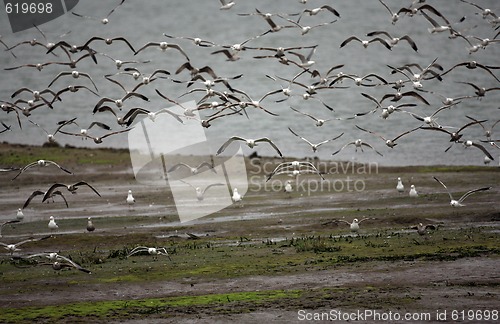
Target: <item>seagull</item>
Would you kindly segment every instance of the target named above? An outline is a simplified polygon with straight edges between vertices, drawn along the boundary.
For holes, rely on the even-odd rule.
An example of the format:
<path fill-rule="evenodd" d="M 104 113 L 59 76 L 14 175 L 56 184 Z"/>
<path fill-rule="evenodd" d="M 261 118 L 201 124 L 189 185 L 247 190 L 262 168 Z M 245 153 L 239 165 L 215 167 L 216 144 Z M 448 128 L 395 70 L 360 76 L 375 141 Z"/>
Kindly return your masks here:
<path fill-rule="evenodd" d="M 430 104 L 426 99 L 416 92 L 414 91 L 410 91 L 406 92 L 403 93 L 399 92 L 398 92 L 394 94 L 385 94 L 379 102 L 383 102 L 385 99 L 392 98 L 391 101 L 396 102 L 400 100 L 404 97 L 409 96 L 413 97 L 421 101 L 426 105 L 430 105 Z"/>
<path fill-rule="evenodd" d="M 477 121 L 479 120 L 475 120 L 466 124 L 456 131 L 452 132 L 445 129 L 441 127 L 423 127 L 425 126 L 418 127 L 425 130 L 433 130 L 443 132 L 448 134 L 451 138 L 450 137 L 450 142 L 456 142 L 460 140 L 463 135 L 459 133 L 462 131 L 466 128 L 472 125 L 473 125 L 487 121 L 488 120 Z"/>
<path fill-rule="evenodd" d="M 92 36 L 87 42 L 81 46 L 80 45 L 80 49 L 88 48 L 88 45 L 92 42 L 96 40 L 100 40 L 104 41 L 106 45 L 110 45 L 113 44 L 114 41 L 121 41 L 127 44 L 127 45 L 132 51 L 134 53 L 136 52 L 132 45 L 129 42 L 126 38 L 122 37 L 106 38 L 96 36 Z"/>
<path fill-rule="evenodd" d="M 56 252 L 44 252 L 30 255 L 25 257 L 20 257 L 23 259 L 29 259 L 41 257 L 47 258 L 51 263 L 38 263 L 41 265 L 51 265 L 53 269 L 57 271 L 63 269 L 61 268 L 73 267 L 83 272 L 88 273 L 92 272 L 82 267 L 70 259 L 61 255 Z"/>
<path fill-rule="evenodd" d="M 374 148 L 370 144 L 365 142 L 360 139 L 356 139 L 356 140 L 350 142 L 346 144 L 341 148 L 335 152 L 332 153 L 332 155 L 335 155 L 341 151 L 345 148 L 350 145 L 354 145 L 355 147 L 355 152 L 357 152 L 357 149 L 360 148 L 363 153 L 363 146 L 364 146 L 368 147 L 374 150 L 378 155 L 383 156 L 383 155 Z"/>
<path fill-rule="evenodd" d="M 324 180 L 325 180 L 323 176 L 315 166 L 311 162 L 294 161 L 290 162 L 283 162 L 276 166 L 272 173 L 267 176 L 266 182 L 270 180 L 275 175 L 285 174 L 298 177 L 298 175 L 303 174 L 309 174 L 313 173 L 318 175 Z"/>
<path fill-rule="evenodd" d="M 234 188 L 233 191 L 232 197 L 231 197 L 233 202 L 235 203 L 237 202 L 241 202 L 243 198 L 244 197 L 240 195 L 237 188 Z"/>
<path fill-rule="evenodd" d="M 316 152 L 319 147 L 320 146 L 329 142 L 337 139 L 341 137 L 344 133 L 342 133 L 339 135 L 331 139 L 325 140 L 316 144 L 314 144 L 305 138 L 297 134 L 289 127 L 288 126 L 289 131 L 294 135 L 298 137 L 307 143 L 311 146 L 313 152 Z"/>
<path fill-rule="evenodd" d="M 222 183 L 217 183 L 211 184 L 206 187 L 203 189 L 199 187 L 196 187 L 182 180 L 178 180 L 190 186 L 195 190 L 196 194 L 197 200 L 200 201 L 204 200 L 204 195 L 207 190 L 212 187 L 217 186 L 224 186 L 224 184 Z"/>
<path fill-rule="evenodd" d="M 336 16 L 340 18 L 340 16 L 339 12 L 330 6 L 328 5 L 323 5 L 323 6 L 312 9 L 304 9 L 302 12 L 302 13 L 297 21 L 297 23 L 299 23 L 302 17 L 305 13 L 309 14 L 309 16 L 313 16 L 318 14 L 318 13 L 323 11 L 325 10 L 329 11 Z"/>
<path fill-rule="evenodd" d="M 235 2 L 233 1 L 229 1 L 229 2 L 225 0 L 220 0 L 221 5 L 220 10 L 228 10 L 232 8 L 235 4 Z"/>
<path fill-rule="evenodd" d="M 394 12 L 381 0 L 378 1 L 389 11 L 389 12 L 391 16 L 391 23 L 394 25 L 399 19 L 399 14 Z"/>
<path fill-rule="evenodd" d="M 43 236 L 45 237 L 37 238 L 33 238 L 27 239 L 17 243 L 13 244 L 8 244 L 1 242 L 0 241 L 0 245 L 5 246 L 3 247 L 9 251 L 11 255 L 16 251 L 17 251 L 21 250 L 17 247 L 26 243 L 32 242 L 36 242 L 38 241 L 47 239 L 51 237 L 52 236 Z"/>
<path fill-rule="evenodd" d="M 422 14 L 429 22 L 433 27 L 432 28 L 428 28 L 429 33 L 433 34 L 448 31 L 450 31 L 450 33 L 454 32 L 454 31 L 450 25 L 450 23 L 445 19 L 447 24 L 443 25 L 439 24 L 438 22 L 428 15 L 424 11 L 420 11 Z"/>
<path fill-rule="evenodd" d="M 165 42 L 148 42 L 135 52 L 134 55 L 136 55 L 143 50 L 151 46 L 155 46 L 159 48 L 160 50 L 164 52 L 168 49 L 171 48 L 175 49 L 181 53 L 188 61 L 190 61 L 189 57 L 187 55 L 184 51 L 179 45 L 171 43 Z"/>
<path fill-rule="evenodd" d="M 444 183 L 440 180 L 434 176 L 433 178 L 443 186 L 447 191 L 450 198 L 450 205 L 453 207 L 459 207 L 466 206 L 461 203 L 466 199 L 466 198 L 472 194 L 477 192 L 482 191 L 490 190 L 493 187 L 485 187 L 477 189 L 471 190 L 462 195 L 458 200 L 453 199 L 452 195 Z"/>
<path fill-rule="evenodd" d="M 55 162 L 50 160 L 45 160 L 41 159 L 34 162 L 30 163 L 21 169 L 20 172 L 11 180 L 14 180 L 20 175 L 24 172 L 31 168 L 35 166 L 44 167 L 48 166 L 49 165 L 54 165 L 58 167 L 61 170 L 69 174 L 73 174 L 72 172 L 61 166 Z"/>
<path fill-rule="evenodd" d="M 484 146 L 471 140 L 467 140 L 463 141 L 458 141 L 456 142 L 461 143 L 467 148 L 472 146 L 477 148 L 481 150 L 489 159 L 494 160 L 493 156 L 488 152 Z M 449 149 L 448 147 L 447 151 Z"/>
<path fill-rule="evenodd" d="M 410 189 L 409 196 L 413 198 L 414 198 L 418 197 L 418 193 L 415 187 L 416 186 L 412 184 Z"/>
<path fill-rule="evenodd" d="M 107 24 L 109 23 L 109 16 L 120 6 L 125 2 L 125 0 L 121 0 L 119 4 L 112 9 L 105 17 L 100 20 L 102 24 L 106 25 Z M 88 19 L 96 19 L 98 18 L 87 16 L 86 16 L 72 12 L 73 15 L 83 18 Z"/>
<path fill-rule="evenodd" d="M 398 177 L 397 180 L 397 184 L 396 188 L 399 193 L 400 193 L 404 192 L 404 186 L 400 177 Z"/>
<path fill-rule="evenodd" d="M 374 38 L 369 40 L 363 40 L 359 38 L 356 36 L 350 36 L 341 43 L 340 48 L 344 47 L 346 45 L 350 42 L 354 40 L 359 42 L 364 46 L 362 47 L 366 48 L 370 45 L 368 44 L 375 42 L 379 42 L 387 48 L 387 49 L 392 50 L 392 48 L 390 44 L 388 43 L 383 39 L 379 37 Z"/>
<path fill-rule="evenodd" d="M 91 89 L 85 86 L 81 85 L 70 85 L 60 90 L 55 94 L 54 98 L 51 102 L 52 105 L 56 100 L 58 100 L 62 101 L 62 99 L 60 97 L 61 94 L 69 91 L 70 92 L 74 93 L 79 91 L 81 89 L 85 89 L 92 93 L 96 96 L 100 96 L 98 94 Z"/>
<path fill-rule="evenodd" d="M 284 191 L 285 192 L 289 194 L 293 191 L 292 182 L 292 180 L 288 180 L 285 182 Z"/>
<path fill-rule="evenodd" d="M 488 8 L 484 8 L 476 4 L 465 0 L 460 0 L 463 2 L 471 5 L 482 11 L 481 14 L 483 18 L 484 19 L 485 19 L 489 16 L 491 16 L 496 19 L 498 19 L 497 15 L 490 9 Z"/>
<path fill-rule="evenodd" d="M 52 196 L 54 192 L 57 188 L 63 187 L 73 194 L 76 194 L 76 190 L 77 190 L 79 186 L 83 186 L 83 185 L 87 186 L 91 189 L 100 197 L 102 197 L 101 196 L 97 190 L 85 181 L 79 181 L 79 182 L 72 184 L 68 185 L 60 183 L 56 183 L 51 186 L 46 192 L 44 195 L 42 202 L 43 202 Z"/>
<path fill-rule="evenodd" d="M 44 196 L 45 194 L 45 192 L 38 190 L 36 190 L 32 192 L 32 193 L 28 198 L 24 204 L 22 208 L 23 209 L 25 209 L 29 204 L 34 197 L 39 196 Z M 55 195 L 59 195 L 63 199 L 65 203 L 67 208 L 69 208 L 67 201 L 61 191 L 54 191 L 51 196 L 50 198 L 54 198 Z"/>
<path fill-rule="evenodd" d="M 475 95 L 478 97 L 484 97 L 488 91 L 496 91 L 500 90 L 500 87 L 494 87 L 490 88 L 480 87 L 472 83 L 468 82 L 460 82 L 460 81 L 456 83 L 461 83 L 469 85 L 475 89 Z"/>
<path fill-rule="evenodd" d="M 68 263 L 62 263 L 58 261 L 56 261 L 52 263 L 44 264 L 49 265 L 51 265 L 53 269 L 53 270 L 58 271 L 64 268 L 75 268 L 80 271 L 90 274 L 91 274 L 91 271 L 82 267 L 79 265 L 68 259 L 66 259 Z"/>
<path fill-rule="evenodd" d="M 73 123 L 76 118 L 73 118 L 73 119 L 66 121 L 60 123 L 59 126 L 54 133 L 50 133 L 38 124 L 32 121 L 33 120 L 28 120 L 29 122 L 43 130 L 47 135 L 47 139 L 48 143 L 56 143 L 55 136 L 61 129 L 63 127 L 71 123 Z"/>
<path fill-rule="evenodd" d="M 467 118 L 477 122 L 483 129 L 485 133 L 484 132 L 484 137 L 485 135 L 488 141 L 489 139 L 490 141 L 493 130 L 493 129 L 500 121 L 500 119 L 493 123 L 493 124 L 491 127 L 487 128 L 481 123 L 484 121 L 478 121 L 475 119 L 466 115 Z"/>
<path fill-rule="evenodd" d="M 49 219 L 48 228 L 53 231 L 54 230 L 58 229 L 58 226 L 55 221 L 54 216 L 50 216 Z"/>
<path fill-rule="evenodd" d="M 129 206 L 130 209 L 135 203 L 135 199 L 132 194 L 132 191 L 130 190 L 128 190 L 128 194 L 126 200 L 126 201 Z"/>
<path fill-rule="evenodd" d="M 437 109 L 434 113 L 429 116 L 427 116 L 423 117 L 411 112 L 403 111 L 408 113 L 418 120 L 419 120 L 431 126 L 432 127 L 438 128 L 442 128 L 444 126 L 439 125 L 437 122 L 437 118 L 434 117 L 438 114 L 438 113 L 455 105 L 459 103 L 455 103 L 451 105 L 445 105 Z"/>
<path fill-rule="evenodd" d="M 308 68 L 315 64 L 315 61 L 311 59 L 314 54 L 316 50 L 316 46 L 314 46 L 306 57 L 303 54 L 292 51 L 288 52 L 298 57 L 301 62 L 301 63 L 296 64 L 300 67 L 304 68 Z"/>
<path fill-rule="evenodd" d="M 367 132 L 376 136 L 377 136 L 382 139 L 389 148 L 393 148 L 397 145 L 396 140 L 403 136 L 411 133 L 421 128 L 422 127 L 417 127 L 413 129 L 406 131 L 398 135 L 391 140 L 392 139 L 387 139 L 381 135 L 375 132 L 362 128 L 357 125 L 355 125 L 357 128 L 365 132 Z"/>
<path fill-rule="evenodd" d="M 401 36 L 399 37 L 395 37 L 391 36 L 388 32 L 384 31 L 373 31 L 366 34 L 369 37 L 380 35 L 384 35 L 388 37 L 390 46 L 393 47 L 399 43 L 399 41 L 404 40 L 408 43 L 415 52 L 419 52 L 416 44 L 410 36 L 406 35 Z"/>
<path fill-rule="evenodd" d="M 139 93 L 133 92 L 127 92 L 122 98 L 118 99 L 113 99 L 106 97 L 102 97 L 95 106 L 93 110 L 94 114 L 98 109 L 100 107 L 106 102 L 110 102 L 114 103 L 117 107 L 121 109 L 123 106 L 124 102 L 128 99 L 132 97 L 136 97 L 148 102 L 149 102 L 149 98 Z"/>
<path fill-rule="evenodd" d="M 58 79 L 62 76 L 70 75 L 74 78 L 77 79 L 82 76 L 87 78 L 90 80 L 94 87 L 97 92 L 98 92 L 97 86 L 96 85 L 93 80 L 89 74 L 80 72 L 76 70 L 72 70 L 74 71 L 65 71 L 61 72 L 49 83 L 48 87 L 49 87 Z"/>
<path fill-rule="evenodd" d="M 192 175 L 194 175 L 198 174 L 203 167 L 205 167 L 212 171 L 213 173 L 217 173 L 213 165 L 205 161 L 194 167 L 182 162 L 174 165 L 166 171 L 168 172 L 166 173 L 170 173 L 175 171 L 182 167 L 186 168 L 190 171 Z"/>
<path fill-rule="evenodd" d="M 362 82 L 365 80 L 371 81 L 370 77 L 374 77 L 381 81 L 383 85 L 384 84 L 388 84 L 387 81 L 377 74 L 371 73 L 368 74 L 362 77 L 359 77 L 355 75 L 342 74 L 331 81 L 329 85 L 330 86 L 334 85 L 336 82 L 341 81 L 345 78 L 346 78 L 350 79 L 354 81 L 355 85 L 360 86 L 367 86 L 371 87 L 380 85 L 382 84 L 363 84 Z"/>
<path fill-rule="evenodd" d="M 236 61 L 240 59 L 240 58 L 237 51 L 236 52 L 232 52 L 227 49 L 220 49 L 222 50 L 218 50 L 211 53 L 212 55 L 221 53 L 225 55 L 227 57 L 227 61 Z"/>
<path fill-rule="evenodd" d="M 352 222 L 349 222 L 345 220 L 339 219 L 333 220 L 322 224 L 325 225 L 331 223 L 344 223 L 348 225 L 349 225 L 351 231 L 356 233 L 358 232 L 360 228 L 359 224 L 364 221 L 369 220 L 374 220 L 377 218 L 364 218 L 360 220 L 359 220 L 356 218 L 354 218 Z"/>
<path fill-rule="evenodd" d="M 302 112 L 292 107 L 289 107 L 294 111 L 310 118 L 314 120 L 317 127 L 321 127 L 322 126 L 328 121 L 333 120 L 331 119 L 321 119 L 313 116 L 307 113 Z"/>
<path fill-rule="evenodd" d="M 24 214 L 21 208 L 18 208 L 16 215 L 16 219 L 20 221 L 24 219 Z"/>
<path fill-rule="evenodd" d="M 293 24 L 301 30 L 301 35 L 305 35 L 315 28 L 321 27 L 335 23 L 338 20 L 335 20 L 328 22 L 317 24 L 312 26 L 308 26 L 308 25 L 303 26 L 293 20 L 280 16 L 282 15 L 277 15 L 280 17 L 287 20 L 288 21 Z M 290 27 L 289 26 L 286 26 L 286 27 Z M 291 27 L 293 27 L 294 26 L 290 26 Z"/>
<path fill-rule="evenodd" d="M 499 80 L 494 73 L 490 70 L 493 69 L 497 69 L 500 67 L 496 66 L 487 66 L 479 63 L 475 61 L 465 61 L 467 62 L 458 63 L 453 66 L 446 71 L 441 74 L 442 77 L 454 69 L 461 66 L 465 66 L 468 69 L 473 69 L 480 68 L 486 71 L 492 76 L 499 82 L 500 82 L 500 78 Z"/>
<path fill-rule="evenodd" d="M 218 155 L 224 151 L 232 142 L 236 140 L 240 141 L 244 141 L 248 147 L 252 149 L 253 148 L 260 142 L 266 142 L 270 144 L 276 151 L 279 155 L 280 157 L 284 157 L 276 145 L 268 138 L 266 137 L 255 139 L 247 139 L 237 136 L 233 136 L 227 140 L 218 150 L 216 154 L 217 155 Z"/>
<path fill-rule="evenodd" d="M 430 224 L 422 225 L 424 224 L 420 223 L 417 225 L 412 226 L 409 228 L 414 229 L 416 229 L 418 234 L 422 236 L 427 234 L 427 229 L 434 230 L 438 229 L 437 228 L 437 226 Z"/>
<path fill-rule="evenodd" d="M 63 131 L 59 131 L 64 134 L 69 135 L 77 136 L 85 138 L 89 138 L 93 140 L 95 144 L 101 144 L 103 143 L 103 139 L 110 136 L 122 133 L 127 132 L 133 129 L 134 128 L 129 128 L 127 129 L 108 133 L 102 136 L 95 137 L 87 134 L 86 131 L 84 134 L 80 133 L 71 133 Z"/>
<path fill-rule="evenodd" d="M 146 252 L 151 255 L 155 255 L 155 259 L 157 255 L 164 255 L 168 257 L 170 261 L 171 259 L 165 247 L 158 248 L 154 247 L 139 246 L 135 248 L 131 250 L 131 251 L 127 256 L 127 258 L 133 255 L 138 253 L 142 253 Z"/>
<path fill-rule="evenodd" d="M 200 38 L 196 37 L 191 37 L 177 36 L 173 36 L 163 33 L 164 36 L 168 38 L 175 39 L 184 39 L 191 40 L 194 44 L 194 45 L 202 47 L 211 47 L 216 46 L 216 44 L 210 41 L 204 40 Z"/>
<path fill-rule="evenodd" d="M 4 226 L 9 224 L 16 223 L 20 222 L 20 219 L 15 219 L 17 220 L 12 220 L 6 221 L 0 224 L 0 237 L 2 237 L 2 230 Z"/>
<path fill-rule="evenodd" d="M 164 108 L 154 112 L 141 108 L 134 108 L 130 110 L 129 111 L 123 118 L 127 126 L 130 126 L 138 115 L 142 114 L 146 114 L 149 119 L 154 122 L 155 122 L 156 118 L 161 114 L 166 113 L 170 115 L 176 119 L 179 122 L 183 124 L 184 123 L 182 119 L 179 117 L 182 115 L 179 115 L 171 111 L 167 108 Z"/>
<path fill-rule="evenodd" d="M 91 219 L 91 217 L 88 217 L 86 229 L 89 232 L 93 232 L 95 229 L 95 227 Z"/>

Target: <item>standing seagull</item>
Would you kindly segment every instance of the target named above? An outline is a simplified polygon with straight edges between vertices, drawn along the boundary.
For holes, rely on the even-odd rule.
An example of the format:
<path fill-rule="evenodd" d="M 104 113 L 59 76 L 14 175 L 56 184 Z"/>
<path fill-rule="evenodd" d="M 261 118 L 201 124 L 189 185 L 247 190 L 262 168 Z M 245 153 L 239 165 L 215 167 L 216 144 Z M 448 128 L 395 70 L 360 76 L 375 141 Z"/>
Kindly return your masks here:
<path fill-rule="evenodd" d="M 404 186 L 400 177 L 398 177 L 397 180 L 397 184 L 396 188 L 399 193 L 400 193 L 404 192 Z"/>
<path fill-rule="evenodd" d="M 489 190 L 492 188 L 490 187 L 485 187 L 477 189 L 471 190 L 462 195 L 459 200 L 455 200 L 448 189 L 444 183 L 437 178 L 433 177 L 436 181 L 440 183 L 447 191 L 450 198 L 450 205 L 453 207 L 459 207 L 466 206 L 461 203 L 468 197 L 468 196 L 476 192 Z"/>
<path fill-rule="evenodd" d="M 417 198 L 418 197 L 418 193 L 415 187 L 416 186 L 412 184 L 411 187 L 409 194 L 409 196 L 413 198 Z"/>
<path fill-rule="evenodd" d="M 86 228 L 88 232 L 93 232 L 95 229 L 95 227 L 91 219 L 91 217 L 88 217 L 87 225 Z"/>
<path fill-rule="evenodd" d="M 242 201 L 242 197 L 243 198 L 238 192 L 238 189 L 236 188 L 234 188 L 233 191 L 232 199 L 234 203 Z"/>
<path fill-rule="evenodd" d="M 54 216 L 50 216 L 48 226 L 49 229 L 53 231 L 54 230 L 58 229 L 58 226 L 55 221 Z"/>
<path fill-rule="evenodd" d="M 126 200 L 126 201 L 129 206 L 129 210 L 135 203 L 135 199 L 132 194 L 132 191 L 130 190 L 128 190 L 128 194 Z"/>
<path fill-rule="evenodd" d="M 16 216 L 16 219 L 20 221 L 24 219 L 24 215 L 22 209 L 20 208 L 18 208 Z"/>

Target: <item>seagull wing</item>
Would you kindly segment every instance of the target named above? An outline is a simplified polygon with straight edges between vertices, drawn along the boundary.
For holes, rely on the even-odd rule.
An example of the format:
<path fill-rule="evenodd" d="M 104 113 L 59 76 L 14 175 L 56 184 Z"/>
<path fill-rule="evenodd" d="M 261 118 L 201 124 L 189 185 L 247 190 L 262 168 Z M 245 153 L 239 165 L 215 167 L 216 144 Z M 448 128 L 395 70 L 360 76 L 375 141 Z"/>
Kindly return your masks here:
<path fill-rule="evenodd" d="M 224 186 L 224 184 L 220 183 L 216 183 L 208 185 L 203 191 L 203 195 L 209 188 L 216 186 Z"/>
<path fill-rule="evenodd" d="M 45 193 L 43 191 L 37 190 L 30 195 L 24 204 L 22 208 L 23 209 L 27 207 L 33 198 L 40 195 L 44 195 Z"/>
<path fill-rule="evenodd" d="M 63 187 L 67 188 L 68 187 L 64 184 L 60 183 L 55 183 L 57 184 L 54 184 L 46 191 L 42 200 L 42 202 L 44 202 L 49 198 L 50 198 L 54 195 L 54 191 L 56 188 Z"/>
<path fill-rule="evenodd" d="M 280 156 L 280 157 L 284 157 L 283 156 L 281 152 L 278 148 L 269 138 L 265 137 L 264 138 L 256 139 L 255 142 L 268 142 L 277 152 Z"/>
<path fill-rule="evenodd" d="M 463 195 L 462 196 L 458 201 L 459 203 L 463 202 L 466 198 L 472 194 L 476 193 L 476 192 L 489 190 L 492 188 L 490 187 L 484 187 L 482 188 L 471 190 L 467 192 Z"/>
<path fill-rule="evenodd" d="M 383 156 L 383 155 L 372 146 L 369 144 L 365 142 L 362 142 L 361 145 L 368 147 L 374 150 L 378 155 Z"/>
<path fill-rule="evenodd" d="M 217 155 L 218 155 L 224 151 L 234 140 L 239 140 L 247 142 L 245 141 L 247 140 L 243 138 L 238 136 L 233 136 L 227 140 L 218 150 L 216 154 Z"/>
<path fill-rule="evenodd" d="M 87 186 L 91 189 L 100 197 L 101 197 L 101 196 L 97 190 L 92 186 L 86 182 L 85 181 L 82 181 L 78 182 L 72 185 L 75 187 L 77 187 L 83 185 Z"/>
<path fill-rule="evenodd" d="M 492 156 L 486 149 L 483 145 L 476 143 L 475 144 L 473 141 L 472 146 L 479 148 L 486 156 L 492 160 L 494 160 L 494 158 Z"/>
<path fill-rule="evenodd" d="M 74 174 L 72 172 L 66 169 L 55 162 L 49 160 L 45 160 L 46 163 L 52 164 L 56 166 L 63 171 L 70 174 Z"/>
<path fill-rule="evenodd" d="M 449 190 L 443 182 L 436 177 L 434 176 L 433 178 L 443 186 L 447 191 L 451 200 L 453 200 L 453 198 Z"/>
<path fill-rule="evenodd" d="M 362 40 L 355 36 L 351 36 L 349 37 L 342 42 L 340 46 L 341 48 L 343 47 L 350 42 L 354 40 L 359 41 L 357 42 L 362 42 Z"/>

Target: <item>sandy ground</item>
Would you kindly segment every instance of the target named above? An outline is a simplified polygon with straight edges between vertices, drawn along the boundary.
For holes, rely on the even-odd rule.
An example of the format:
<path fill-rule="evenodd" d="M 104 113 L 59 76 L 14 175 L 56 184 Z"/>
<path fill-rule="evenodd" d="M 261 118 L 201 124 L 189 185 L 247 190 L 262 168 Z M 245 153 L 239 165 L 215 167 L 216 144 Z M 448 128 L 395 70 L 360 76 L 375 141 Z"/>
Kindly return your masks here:
<path fill-rule="evenodd" d="M 4 227 L 2 241 L 15 242 L 30 236 L 55 235 L 62 237 L 85 233 L 84 225 L 88 216 L 99 219 L 96 235 L 124 239 L 131 233 L 145 233 L 157 238 L 182 237 L 187 232 L 222 239 L 241 235 L 255 240 L 278 240 L 296 235 L 319 234 L 329 230 L 322 224 L 334 218 L 373 217 L 377 219 L 363 224 L 361 234 L 374 235 L 407 231 L 410 225 L 422 222 L 439 224 L 445 231 L 460 228 L 486 228 L 484 232 L 498 239 L 500 222 L 498 167 L 472 168 L 423 167 L 417 168 L 379 168 L 370 172 L 348 172 L 324 175 L 330 182 L 363 184 L 363 190 L 331 189 L 306 191 L 318 182 L 311 176 L 289 196 L 283 193 L 281 186 L 287 177 L 265 184 L 261 166 L 268 164 L 275 165 L 281 161 L 267 158 L 247 161 L 250 186 L 241 204 L 230 206 L 214 214 L 186 223 L 179 223 L 170 187 L 150 187 L 136 182 L 126 152 L 79 150 L 65 153 L 64 166 L 76 174 L 68 175 L 56 169 L 31 169 L 14 181 L 10 180 L 16 172 L 0 172 L 0 201 L 2 221 L 15 218 L 15 212 L 34 190 L 45 190 L 55 182 L 71 183 L 80 180 L 90 182 L 101 194 L 102 198 L 83 188 L 73 195 L 65 192 L 69 207 L 56 197 L 53 203 L 41 203 L 41 197 L 36 197 L 24 211 L 23 226 Z M 369 310 L 390 311 L 402 314 L 409 312 L 429 313 L 431 322 L 437 321 L 436 312 L 446 309 L 449 322 L 452 310 L 498 310 L 500 291 L 498 270 L 500 259 L 497 252 L 445 261 L 420 260 L 370 261 L 341 264 L 323 269 L 313 268 L 307 271 L 204 280 L 193 282 L 175 280 L 133 283 L 117 283 L 78 285 L 57 285 L 57 277 L 38 279 L 50 286 L 48 290 L 32 292 L 22 282 L 10 283 L 0 294 L 1 307 L 44 306 L 86 301 L 132 300 L 157 297 L 184 296 L 263 290 L 299 290 L 316 292 L 326 289 L 338 291 L 327 298 L 318 299 L 305 297 L 252 306 L 229 304 L 230 312 L 222 312 L 209 306 L 172 309 L 162 314 L 122 318 L 119 322 L 142 323 L 168 322 L 203 323 L 212 322 L 227 323 L 236 321 L 246 323 L 267 321 L 280 323 L 301 322 L 320 313 L 355 312 Z M 447 183 L 456 196 L 479 186 L 492 186 L 492 190 L 469 197 L 466 207 L 454 209 L 449 206 L 448 194 L 431 176 L 437 176 Z M 23 163 L 9 162 L 9 156 L 27 154 L 33 160 L 39 159 L 39 148 L 20 147 L 1 144 L 0 167 L 22 167 Z M 410 199 L 407 192 L 398 194 L 395 188 L 397 176 L 402 176 L 408 189 L 410 182 L 416 184 L 421 196 L 417 199 Z M 54 234 L 44 225 L 51 214 L 59 221 L 60 229 Z M 131 209 L 125 204 L 128 189 L 133 191 L 137 202 Z M 347 227 L 334 226 L 333 230 L 343 235 L 350 235 Z M 357 318 L 362 322 L 375 322 L 373 318 Z M 38 251 L 34 246 L 32 252 L 40 252 L 50 247 L 45 246 Z M 9 260 L 9 255 L 5 253 L 2 260 Z M 92 163 L 100 159 L 105 162 Z"/>

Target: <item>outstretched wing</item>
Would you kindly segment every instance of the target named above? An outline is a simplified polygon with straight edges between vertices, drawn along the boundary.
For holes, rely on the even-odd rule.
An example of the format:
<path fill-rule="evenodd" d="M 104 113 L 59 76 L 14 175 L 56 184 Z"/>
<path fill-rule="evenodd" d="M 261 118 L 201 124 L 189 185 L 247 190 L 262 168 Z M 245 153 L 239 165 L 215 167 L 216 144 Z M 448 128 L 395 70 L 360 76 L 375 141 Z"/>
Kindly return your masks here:
<path fill-rule="evenodd" d="M 447 191 L 451 200 L 453 200 L 453 198 L 449 190 L 443 182 L 434 176 L 433 178 L 443 186 Z"/>

